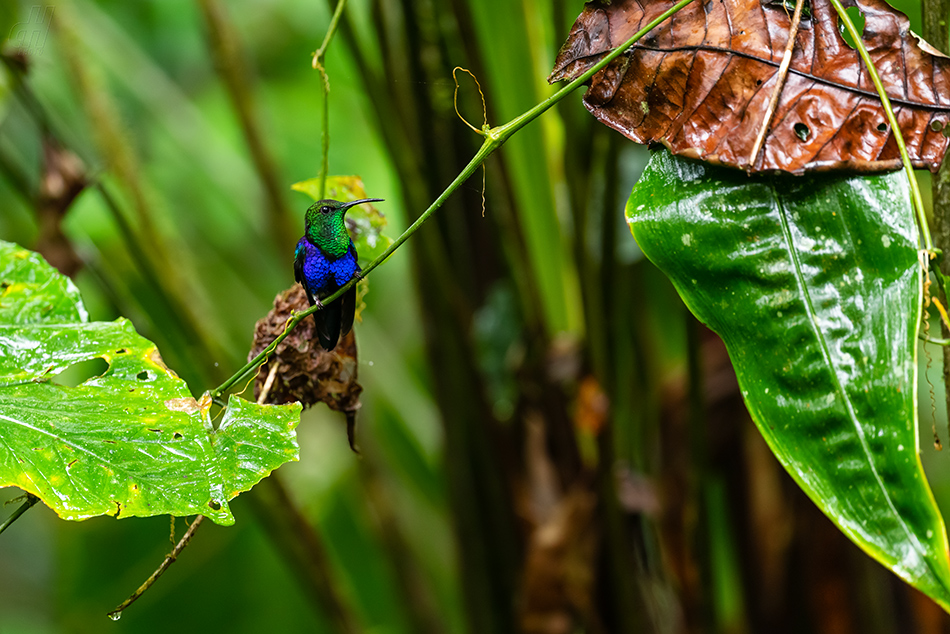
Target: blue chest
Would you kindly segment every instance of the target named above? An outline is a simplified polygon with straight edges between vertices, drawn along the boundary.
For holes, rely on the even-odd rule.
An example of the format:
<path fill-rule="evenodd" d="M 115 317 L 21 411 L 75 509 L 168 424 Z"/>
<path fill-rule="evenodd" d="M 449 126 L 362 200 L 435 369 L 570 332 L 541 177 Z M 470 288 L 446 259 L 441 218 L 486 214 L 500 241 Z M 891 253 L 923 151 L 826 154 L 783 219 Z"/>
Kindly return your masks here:
<path fill-rule="evenodd" d="M 297 259 L 303 254 L 303 283 L 313 296 L 321 298 L 333 293 L 356 275 L 361 270 L 357 262 L 355 249 L 351 241 L 350 247 L 344 255 L 338 258 L 329 257 L 305 238 L 301 238 L 297 245 L 296 252 Z"/>

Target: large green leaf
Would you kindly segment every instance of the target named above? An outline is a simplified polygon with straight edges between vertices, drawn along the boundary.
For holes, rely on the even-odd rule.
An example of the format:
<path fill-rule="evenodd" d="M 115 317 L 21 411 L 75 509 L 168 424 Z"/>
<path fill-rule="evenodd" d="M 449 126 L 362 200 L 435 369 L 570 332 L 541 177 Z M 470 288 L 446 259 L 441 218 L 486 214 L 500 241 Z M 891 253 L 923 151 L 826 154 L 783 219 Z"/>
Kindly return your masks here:
<path fill-rule="evenodd" d="M 862 549 L 947 609 L 950 605 L 950 564 L 944 524 L 925 479 L 918 453 L 916 397 L 916 342 L 921 300 L 921 273 L 905 178 L 902 174 L 872 177 L 748 177 L 743 173 L 677 159 L 664 152 L 655 154 L 627 203 L 627 219 L 643 252 L 671 278 L 689 309 L 725 340 L 749 411 L 776 456 L 817 505 Z"/>
<path fill-rule="evenodd" d="M 194 399 L 183 381 L 163 364 L 155 345 L 137 334 L 128 320 L 89 323 L 76 288 L 35 254 L 0 241 L 0 486 L 17 486 L 36 495 L 65 519 L 82 519 L 107 513 L 119 517 L 165 514 L 180 516 L 202 514 L 221 524 L 234 523 L 227 502 L 287 461 L 298 459 L 294 429 L 299 421 L 300 405 L 260 406 L 232 396 L 217 431 L 212 428 L 209 397 Z M 109 370 L 72 388 L 51 380 L 70 365 L 98 358 L 106 360 Z"/>

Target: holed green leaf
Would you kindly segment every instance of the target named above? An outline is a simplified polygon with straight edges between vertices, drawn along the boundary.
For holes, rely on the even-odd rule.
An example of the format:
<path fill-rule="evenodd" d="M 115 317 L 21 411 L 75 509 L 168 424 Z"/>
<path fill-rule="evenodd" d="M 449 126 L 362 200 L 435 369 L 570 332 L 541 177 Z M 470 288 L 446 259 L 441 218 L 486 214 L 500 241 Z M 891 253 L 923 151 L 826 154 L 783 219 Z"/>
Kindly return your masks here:
<path fill-rule="evenodd" d="M 758 177 L 675 158 L 665 151 L 655 154 L 628 201 L 626 218 L 643 252 L 670 277 L 690 310 L 725 340 L 749 411 L 775 455 L 804 490 L 853 542 L 915 587 L 950 609 L 950 565 L 945 527 L 927 483 L 918 454 L 916 395 L 916 343 L 922 293 L 916 231 L 908 204 L 906 181 L 902 174 L 871 177 Z"/>
<path fill-rule="evenodd" d="M 299 456 L 294 429 L 299 421 L 300 404 L 262 407 L 232 396 L 217 431 L 212 427 L 209 398 L 194 399 L 182 379 L 164 365 L 155 345 L 137 334 L 128 320 L 89 323 L 76 288 L 38 256 L 9 243 L 0 242 L 0 486 L 17 486 L 38 496 L 63 518 L 77 520 L 107 513 L 119 517 L 165 514 L 180 516 L 202 514 L 223 525 L 234 521 L 227 504 L 230 499 L 247 490 L 280 465 Z M 106 360 L 109 370 L 72 388 L 53 382 L 54 377 L 70 365 L 98 358 Z"/>

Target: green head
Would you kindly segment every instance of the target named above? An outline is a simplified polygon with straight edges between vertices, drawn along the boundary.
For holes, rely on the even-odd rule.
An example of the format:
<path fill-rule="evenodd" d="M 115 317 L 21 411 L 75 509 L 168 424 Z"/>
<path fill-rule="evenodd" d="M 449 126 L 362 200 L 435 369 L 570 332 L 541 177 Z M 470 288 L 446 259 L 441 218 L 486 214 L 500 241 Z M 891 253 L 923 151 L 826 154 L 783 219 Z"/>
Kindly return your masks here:
<path fill-rule="evenodd" d="M 349 208 L 362 203 L 383 201 L 383 199 L 369 198 L 346 202 L 342 202 L 330 199 L 326 199 L 318 201 L 308 208 L 305 217 L 305 232 L 308 239 L 316 246 L 324 252 L 335 257 L 339 257 L 346 253 L 349 247 L 350 239 L 345 227 L 344 218 L 346 212 Z"/>

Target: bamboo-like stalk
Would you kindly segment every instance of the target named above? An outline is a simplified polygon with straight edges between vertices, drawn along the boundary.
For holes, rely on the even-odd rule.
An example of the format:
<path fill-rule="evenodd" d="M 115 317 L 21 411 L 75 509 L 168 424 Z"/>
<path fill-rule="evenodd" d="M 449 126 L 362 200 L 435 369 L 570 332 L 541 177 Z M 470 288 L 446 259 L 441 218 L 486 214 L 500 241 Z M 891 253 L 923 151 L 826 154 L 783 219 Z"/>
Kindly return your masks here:
<path fill-rule="evenodd" d="M 205 21 L 211 52 L 238 117 L 243 135 L 267 198 L 268 212 L 268 224 L 271 228 L 271 238 L 279 250 L 289 249 L 294 243 L 296 238 L 292 223 L 292 212 L 285 199 L 285 186 L 272 153 L 266 142 L 257 107 L 249 81 L 251 74 L 244 60 L 234 28 L 228 19 L 224 8 L 219 0 L 197 0 Z"/>
<path fill-rule="evenodd" d="M 476 154 L 451 183 L 436 199 L 389 248 L 366 267 L 359 279 L 367 275 L 387 259 L 416 232 L 481 165 L 486 158 L 502 146 L 510 137 L 567 96 L 618 57 L 657 26 L 694 0 L 682 0 L 663 13 L 581 75 L 557 92 L 522 114 L 505 124 L 486 130 L 484 142 Z M 323 305 L 316 305 L 294 316 L 288 323 L 286 330 L 253 359 L 218 387 L 211 391 L 211 396 L 216 399 L 267 360 L 277 347 L 304 318 L 321 309 Z M 334 293 L 323 300 L 323 304 L 328 304 L 336 300 L 357 283 L 358 279 L 354 278 Z"/>

